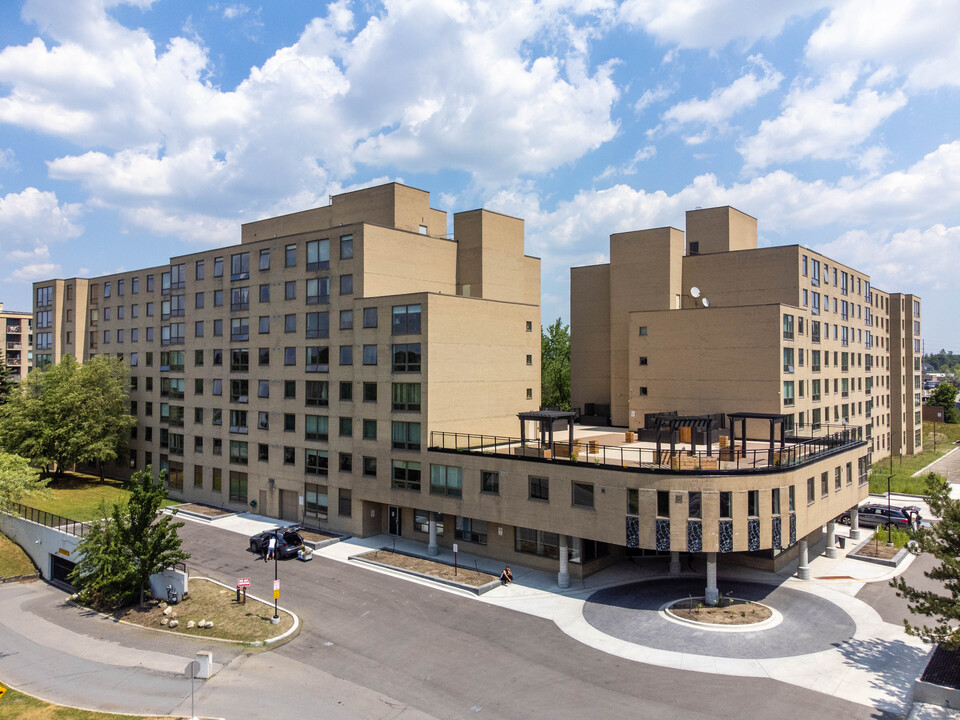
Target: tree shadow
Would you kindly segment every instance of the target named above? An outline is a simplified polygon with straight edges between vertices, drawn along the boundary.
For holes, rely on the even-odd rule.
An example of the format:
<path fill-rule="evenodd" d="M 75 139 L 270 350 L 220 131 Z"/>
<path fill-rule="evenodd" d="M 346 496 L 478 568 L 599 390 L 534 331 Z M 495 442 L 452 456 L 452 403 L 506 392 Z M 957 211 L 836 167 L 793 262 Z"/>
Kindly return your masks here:
<path fill-rule="evenodd" d="M 853 638 L 835 646 L 843 657 L 850 665 L 870 671 L 869 686 L 890 697 L 898 698 L 908 707 L 913 695 L 913 684 L 922 674 L 933 646 L 919 648 L 908 644 L 902 640 L 869 639 L 865 640 Z"/>

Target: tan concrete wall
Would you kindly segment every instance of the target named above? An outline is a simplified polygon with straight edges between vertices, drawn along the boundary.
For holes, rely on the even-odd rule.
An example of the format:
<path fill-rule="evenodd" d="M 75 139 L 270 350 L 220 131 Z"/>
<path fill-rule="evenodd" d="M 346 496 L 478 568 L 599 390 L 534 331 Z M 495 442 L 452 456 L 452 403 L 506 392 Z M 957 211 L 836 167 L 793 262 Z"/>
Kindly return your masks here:
<path fill-rule="evenodd" d="M 362 272 L 355 272 L 358 261 L 354 259 L 354 295 L 372 297 L 424 291 L 444 293 L 452 295 L 456 293 L 457 244 L 450 241 L 409 232 L 405 232 L 364 224 L 360 232 L 354 232 L 354 246 L 355 258 L 362 258 Z"/>
<path fill-rule="evenodd" d="M 711 307 L 767 304 L 776 303 L 800 305 L 800 296 L 798 278 L 798 263 L 799 255 L 797 246 L 783 246 L 750 251 L 722 253 L 707 255 L 689 256 L 683 257 L 683 281 L 684 307 L 695 303 L 690 296 L 691 287 L 699 287 L 701 298 L 708 298 Z"/>
<path fill-rule="evenodd" d="M 699 242 L 699 254 L 720 253 L 739 250 L 757 249 L 757 219 L 729 206 L 687 211 L 685 229 L 687 242 Z"/>
<path fill-rule="evenodd" d="M 571 383 L 571 407 L 583 409 L 587 403 L 609 403 L 611 391 L 610 378 L 610 268 L 609 264 L 571 268 L 571 378 L 576 380 Z"/>
<path fill-rule="evenodd" d="M 454 233 L 459 249 L 457 269 L 458 292 L 468 296 L 512 302 L 528 302 L 535 292 L 539 298 L 539 263 L 537 259 L 524 256 L 524 227 L 523 220 L 481 209 L 454 214 Z"/>

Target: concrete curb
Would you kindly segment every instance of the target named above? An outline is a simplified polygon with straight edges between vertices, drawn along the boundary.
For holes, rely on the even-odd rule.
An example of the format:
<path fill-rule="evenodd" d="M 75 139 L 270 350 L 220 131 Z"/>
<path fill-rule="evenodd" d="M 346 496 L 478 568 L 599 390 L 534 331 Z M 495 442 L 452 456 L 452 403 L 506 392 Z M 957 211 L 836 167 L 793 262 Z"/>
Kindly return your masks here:
<path fill-rule="evenodd" d="M 854 549 L 847 553 L 847 557 L 866 562 L 896 568 L 910 554 L 910 550 L 905 546 L 899 550 L 895 556 L 891 559 L 877 558 L 866 556 L 862 556 L 857 554 L 859 550 L 874 541 L 874 536 L 871 536 L 859 543 Z"/>
<path fill-rule="evenodd" d="M 432 582 L 437 583 L 464 590 L 479 596 L 501 585 L 499 579 L 494 580 L 481 586 L 475 586 L 457 582 L 384 563 L 354 555 L 350 556 L 349 560 L 368 564 L 389 570 L 409 575 Z M 421 559 L 425 559 L 441 564 L 451 566 L 445 562 L 397 551 L 389 550 L 391 552 Z"/>
<path fill-rule="evenodd" d="M 0 584 L 3 584 L 17 582 L 21 582 L 31 580 L 39 579 L 39 573 L 32 573 L 34 574 L 12 576 L 0 578 Z"/>
<path fill-rule="evenodd" d="M 353 536 L 347 535 L 339 537 L 335 537 L 322 541 L 314 541 L 304 540 L 303 544 L 310 547 L 315 551 L 351 538 Z"/>

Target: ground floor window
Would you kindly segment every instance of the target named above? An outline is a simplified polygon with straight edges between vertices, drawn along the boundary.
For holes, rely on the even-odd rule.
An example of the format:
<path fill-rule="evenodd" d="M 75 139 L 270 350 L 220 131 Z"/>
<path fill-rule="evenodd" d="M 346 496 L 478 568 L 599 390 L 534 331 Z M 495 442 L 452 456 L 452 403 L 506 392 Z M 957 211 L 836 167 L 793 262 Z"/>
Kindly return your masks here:
<path fill-rule="evenodd" d="M 229 498 L 231 502 L 246 502 L 247 498 L 248 478 L 247 473 L 230 470 L 230 481 Z"/>
<path fill-rule="evenodd" d="M 417 532 L 427 534 L 429 533 L 429 526 L 430 512 L 425 510 L 414 509 L 414 530 Z M 443 536 L 444 517 L 442 513 L 436 513 L 437 536 Z"/>
<path fill-rule="evenodd" d="M 328 516 L 328 489 L 326 485 L 305 483 L 305 503 L 306 513 L 325 520 Z"/>
<path fill-rule="evenodd" d="M 457 516 L 456 518 L 455 537 L 459 540 L 485 545 L 487 544 L 487 525 L 486 521 L 479 520 Z"/>
<path fill-rule="evenodd" d="M 605 543 L 592 540 L 574 537 L 570 538 L 569 557 L 569 562 L 579 564 L 592 562 L 599 558 L 605 557 L 610 554 L 609 546 Z"/>
<path fill-rule="evenodd" d="M 341 488 L 339 491 L 339 515 L 342 517 L 352 517 L 352 495 L 351 490 Z"/>
<path fill-rule="evenodd" d="M 559 558 L 559 534 L 532 529 L 517 527 L 515 531 L 515 551 L 556 559 Z"/>

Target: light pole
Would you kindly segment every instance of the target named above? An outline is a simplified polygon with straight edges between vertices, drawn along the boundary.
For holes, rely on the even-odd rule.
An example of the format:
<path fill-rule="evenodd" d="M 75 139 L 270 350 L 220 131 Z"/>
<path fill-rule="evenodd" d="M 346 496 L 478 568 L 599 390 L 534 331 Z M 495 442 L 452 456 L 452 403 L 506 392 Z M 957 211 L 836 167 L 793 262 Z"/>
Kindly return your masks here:
<path fill-rule="evenodd" d="M 934 418 L 933 425 L 934 423 L 933 442 L 933 448 L 936 453 L 937 437 L 937 417 L 935 411 Z"/>
<path fill-rule="evenodd" d="M 275 608 L 275 612 L 272 620 L 272 624 L 279 624 L 278 603 L 278 594 L 277 590 L 278 578 L 278 560 L 280 545 L 280 536 L 275 532 L 275 548 L 274 552 L 275 568 L 275 586 L 274 590 Z"/>

